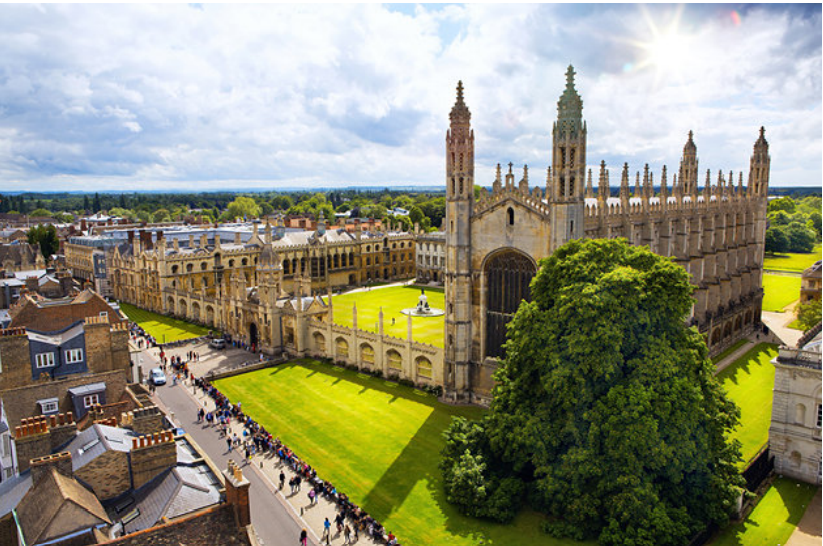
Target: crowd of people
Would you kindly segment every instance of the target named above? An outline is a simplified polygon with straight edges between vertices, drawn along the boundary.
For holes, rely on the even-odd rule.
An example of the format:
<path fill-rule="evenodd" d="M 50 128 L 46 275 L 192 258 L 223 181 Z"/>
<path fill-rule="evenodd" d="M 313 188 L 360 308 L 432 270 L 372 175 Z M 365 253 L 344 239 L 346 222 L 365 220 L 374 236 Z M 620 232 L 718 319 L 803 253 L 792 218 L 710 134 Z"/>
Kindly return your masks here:
<path fill-rule="evenodd" d="M 396 537 L 363 509 L 352 502 L 346 494 L 337 490 L 333 484 L 320 478 L 312 467 L 281 441 L 279 437 L 275 437 L 261 425 L 243 412 L 242 403 L 234 404 L 205 378 L 193 378 L 193 385 L 213 400 L 216 410 L 207 412 L 203 407 L 198 411 L 197 422 L 204 422 L 210 426 L 217 426 L 221 435 L 225 436 L 228 449 L 242 451 L 247 464 L 257 455 L 267 455 L 278 458 L 281 464 L 290 467 L 295 474 L 288 482 L 292 495 L 300 493 L 304 482 L 308 489 L 307 494 L 310 504 L 314 504 L 321 495 L 335 505 L 338 513 L 335 522 L 338 534 L 342 534 L 346 544 L 358 539 L 361 533 L 392 546 L 399 544 Z M 233 421 L 243 426 L 242 439 L 236 434 L 230 437 L 229 428 Z M 281 491 L 285 484 L 285 473 L 281 471 L 279 477 L 279 487 Z M 328 532 L 324 529 L 323 539 L 330 538 Z"/>

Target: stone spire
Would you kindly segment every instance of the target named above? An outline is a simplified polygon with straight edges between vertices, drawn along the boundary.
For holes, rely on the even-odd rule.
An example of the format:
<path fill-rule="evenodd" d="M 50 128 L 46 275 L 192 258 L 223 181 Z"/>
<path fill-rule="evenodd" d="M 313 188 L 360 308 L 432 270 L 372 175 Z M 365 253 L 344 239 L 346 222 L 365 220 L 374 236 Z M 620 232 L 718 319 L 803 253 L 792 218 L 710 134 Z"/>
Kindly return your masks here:
<path fill-rule="evenodd" d="M 668 198 L 667 175 L 667 168 L 664 164 L 662 168 L 661 179 L 661 184 L 660 195 L 659 195 L 661 207 L 663 211 L 667 210 L 668 204 Z"/>
<path fill-rule="evenodd" d="M 576 89 L 574 80 L 575 74 L 573 66 L 569 65 L 566 74 L 566 87 L 558 102 L 558 128 L 562 132 L 569 134 L 575 134 L 581 129 L 582 119 L 582 100 Z"/>
<path fill-rule="evenodd" d="M 645 164 L 644 168 L 643 183 L 643 196 L 644 200 L 648 200 L 652 195 L 652 185 L 650 176 L 649 165 Z"/>
<path fill-rule="evenodd" d="M 592 170 L 590 169 L 589 168 L 588 173 L 586 189 L 585 197 L 588 198 L 594 198 L 594 194 L 592 180 Z"/>
<path fill-rule="evenodd" d="M 711 176 L 710 172 L 711 173 L 710 169 L 707 169 L 706 178 L 703 190 L 704 200 L 707 204 L 710 199 L 712 194 Z"/>
<path fill-rule="evenodd" d="M 624 163 L 621 179 L 620 193 L 621 205 L 623 212 L 627 212 L 627 208 L 629 203 L 629 177 L 628 164 Z"/>
<path fill-rule="evenodd" d="M 467 126 L 469 125 L 471 116 L 470 112 L 464 101 L 463 92 L 463 86 L 462 81 L 458 81 L 456 101 L 450 113 L 450 119 L 453 126 L 465 124 Z"/>
<path fill-rule="evenodd" d="M 528 184 L 528 166 L 524 164 L 523 173 L 523 177 L 519 184 L 519 189 L 521 193 L 525 196 L 529 193 Z"/>
<path fill-rule="evenodd" d="M 634 185 L 633 197 L 640 197 L 641 195 L 640 173 L 638 170 L 636 173 L 635 187 Z"/>
<path fill-rule="evenodd" d="M 600 169 L 598 189 L 598 201 L 604 203 L 605 203 L 609 196 L 609 184 L 605 161 L 601 159 Z"/>
<path fill-rule="evenodd" d="M 502 187 L 502 182 L 501 165 L 498 163 L 496 167 L 496 173 L 495 180 L 493 184 L 493 190 L 492 188 L 493 193 L 499 193 Z"/>
<path fill-rule="evenodd" d="M 553 199 L 552 186 L 552 169 L 549 165 L 547 169 L 546 188 L 545 186 L 546 192 L 546 198 L 549 202 Z"/>

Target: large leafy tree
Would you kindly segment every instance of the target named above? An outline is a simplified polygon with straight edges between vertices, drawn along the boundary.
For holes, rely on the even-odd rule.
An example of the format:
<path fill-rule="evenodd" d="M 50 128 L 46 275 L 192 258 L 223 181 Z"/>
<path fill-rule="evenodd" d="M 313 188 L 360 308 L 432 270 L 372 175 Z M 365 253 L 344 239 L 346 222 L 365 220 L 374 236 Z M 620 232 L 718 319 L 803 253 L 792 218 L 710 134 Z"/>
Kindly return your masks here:
<path fill-rule="evenodd" d="M 489 448 L 477 454 L 477 441 L 465 442 L 462 460 L 452 457 L 456 467 L 461 461 L 476 482 L 486 467 L 504 468 L 527 484 L 529 504 L 548 515 L 547 531 L 576 538 L 597 537 L 601 544 L 642 546 L 680 544 L 709 522 L 725 522 L 735 506 L 741 483 L 735 464 L 740 458 L 738 441 L 728 442 L 728 434 L 738 421 L 740 413 L 715 380 L 705 344 L 697 331 L 684 325 L 692 303 L 688 273 L 669 259 L 655 255 L 646 248 L 629 246 L 624 240 L 589 240 L 569 242 L 544 261 L 532 284 L 532 302 L 522 304 L 509 326 L 505 358 L 497 372 L 491 409 L 483 424 Z M 470 465 L 465 453 L 484 456 Z M 496 497 L 486 486 L 484 497 Z M 487 472 L 488 481 L 502 480 Z"/>
<path fill-rule="evenodd" d="M 40 224 L 29 229 L 27 233 L 27 239 L 30 244 L 38 244 L 41 251 L 47 263 L 52 255 L 58 251 L 59 247 L 59 240 L 57 235 L 56 228 L 52 225 Z"/>

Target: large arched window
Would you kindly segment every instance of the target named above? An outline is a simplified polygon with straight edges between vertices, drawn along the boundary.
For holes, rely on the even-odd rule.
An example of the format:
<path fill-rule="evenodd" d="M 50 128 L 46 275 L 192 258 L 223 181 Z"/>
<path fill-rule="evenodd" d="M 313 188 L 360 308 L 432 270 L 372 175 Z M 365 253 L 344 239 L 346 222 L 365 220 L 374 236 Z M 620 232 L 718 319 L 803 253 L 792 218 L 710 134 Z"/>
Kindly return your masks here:
<path fill-rule="evenodd" d="M 336 358 L 339 360 L 344 360 L 348 359 L 349 355 L 349 345 L 345 338 L 339 337 L 336 341 Z"/>
<path fill-rule="evenodd" d="M 432 379 L 433 373 L 433 369 L 431 361 L 427 358 L 422 356 L 416 359 L 417 371 L 417 375 L 419 378 Z"/>
<path fill-rule="evenodd" d="M 486 283 L 486 331 L 485 354 L 492 357 L 503 357 L 502 347 L 506 339 L 506 324 L 509 322 L 523 300 L 530 301 L 531 296 L 529 285 L 536 272 L 536 268 L 533 261 L 523 253 L 513 250 L 505 250 L 497 253 L 488 259 L 484 268 Z"/>
<path fill-rule="evenodd" d="M 370 365 L 374 365 L 374 350 L 370 345 L 366 344 L 362 344 L 360 348 L 360 359 L 362 363 Z"/>
<path fill-rule="evenodd" d="M 392 349 L 387 352 L 387 363 L 389 370 L 402 371 L 402 358 L 399 352 Z"/>

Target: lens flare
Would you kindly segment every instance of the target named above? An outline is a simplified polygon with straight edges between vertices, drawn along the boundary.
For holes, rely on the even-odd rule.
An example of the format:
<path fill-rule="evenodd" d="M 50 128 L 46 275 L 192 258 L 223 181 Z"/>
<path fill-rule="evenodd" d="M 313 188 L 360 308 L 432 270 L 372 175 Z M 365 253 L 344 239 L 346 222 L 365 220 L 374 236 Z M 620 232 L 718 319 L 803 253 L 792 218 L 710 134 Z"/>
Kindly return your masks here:
<path fill-rule="evenodd" d="M 733 22 L 735 26 L 740 26 L 741 22 L 740 14 L 736 11 L 732 11 L 730 15 Z"/>

